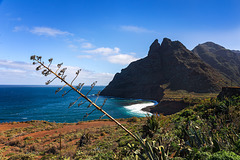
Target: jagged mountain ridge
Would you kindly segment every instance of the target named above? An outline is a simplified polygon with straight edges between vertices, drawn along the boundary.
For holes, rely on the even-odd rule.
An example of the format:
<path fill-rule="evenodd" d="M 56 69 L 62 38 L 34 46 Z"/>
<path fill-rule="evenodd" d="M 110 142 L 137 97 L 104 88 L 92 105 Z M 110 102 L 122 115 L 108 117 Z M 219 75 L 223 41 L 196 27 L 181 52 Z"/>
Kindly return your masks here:
<path fill-rule="evenodd" d="M 199 56 L 203 61 L 207 63 L 228 78 L 230 83 L 228 83 L 228 85 L 229 87 L 232 80 L 232 85 L 240 85 L 240 52 L 227 49 L 219 45 L 212 42 L 205 42 L 207 43 L 200 44 L 193 49 L 193 52 Z"/>
<path fill-rule="evenodd" d="M 179 90 L 185 90 L 189 92 L 205 93 L 206 92 L 215 92 L 220 90 L 221 84 L 215 82 L 225 83 L 219 80 L 226 78 L 216 70 L 209 65 L 204 62 L 196 55 L 191 51 L 186 48 L 181 42 L 177 41 L 172 41 L 168 38 L 164 38 L 161 44 L 159 44 L 157 39 L 153 42 L 149 49 L 148 56 L 144 58 L 131 63 L 126 69 L 122 69 L 121 73 L 117 73 L 109 84 L 101 93 L 101 95 L 108 96 L 120 97 L 125 98 L 132 98 L 151 99 L 155 100 L 160 101 L 164 95 L 164 89 Z M 167 85 L 167 89 L 162 87 L 163 85 Z"/>
<path fill-rule="evenodd" d="M 240 51 L 238 50 L 230 50 L 235 53 L 240 54 Z"/>

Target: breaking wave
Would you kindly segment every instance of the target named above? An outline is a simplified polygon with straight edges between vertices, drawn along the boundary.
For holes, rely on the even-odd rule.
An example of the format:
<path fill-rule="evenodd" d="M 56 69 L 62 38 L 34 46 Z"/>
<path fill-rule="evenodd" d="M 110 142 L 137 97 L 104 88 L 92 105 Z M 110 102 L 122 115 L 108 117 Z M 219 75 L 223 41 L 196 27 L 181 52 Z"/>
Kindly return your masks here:
<path fill-rule="evenodd" d="M 141 110 L 146 107 L 155 105 L 155 103 L 153 102 L 148 102 L 146 103 L 134 104 L 126 106 L 123 107 L 128 110 L 128 113 L 129 111 L 132 115 L 137 116 L 145 116 L 149 114 L 150 116 L 151 114 L 152 113 L 145 111 Z"/>

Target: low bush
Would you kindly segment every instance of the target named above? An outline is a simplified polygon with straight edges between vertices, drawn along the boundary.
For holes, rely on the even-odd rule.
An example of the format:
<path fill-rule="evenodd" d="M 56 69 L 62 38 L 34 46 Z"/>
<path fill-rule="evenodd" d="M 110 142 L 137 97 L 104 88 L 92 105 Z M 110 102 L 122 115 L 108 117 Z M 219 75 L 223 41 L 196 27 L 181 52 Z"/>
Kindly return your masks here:
<path fill-rule="evenodd" d="M 220 151 L 218 152 L 213 154 L 206 159 L 209 160 L 240 160 L 240 156 L 234 153 L 235 152 L 224 151 Z"/>
<path fill-rule="evenodd" d="M 8 160 L 33 160 L 34 159 L 34 155 L 32 154 L 18 154 L 20 155 L 15 155 L 11 156 Z"/>

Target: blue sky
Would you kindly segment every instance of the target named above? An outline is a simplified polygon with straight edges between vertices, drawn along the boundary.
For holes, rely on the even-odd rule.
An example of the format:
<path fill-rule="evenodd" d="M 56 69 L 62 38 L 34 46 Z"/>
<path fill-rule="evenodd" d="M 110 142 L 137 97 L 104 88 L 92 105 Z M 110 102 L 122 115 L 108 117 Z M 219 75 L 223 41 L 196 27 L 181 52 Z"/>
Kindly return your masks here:
<path fill-rule="evenodd" d="M 208 41 L 212 41 L 230 49 L 240 50 L 240 1 L 236 0 L 151 0 L 20 0 L 0 0 L 0 84 L 43 84 L 47 79 L 35 71 L 29 58 L 32 54 L 41 55 L 44 59 L 53 58 L 55 64 L 62 62 L 69 68 L 68 78 L 71 79 L 75 71 L 79 68 L 83 69 L 77 82 L 84 82 L 87 84 L 97 80 L 99 85 L 107 85 L 113 77 L 114 74 L 127 66 L 130 62 L 146 56 L 150 45 L 156 38 L 161 42 L 162 38 L 167 37 L 173 40 L 179 40 L 189 49 L 193 49 L 196 45 Z M 56 82 L 53 84 L 60 84 Z"/>

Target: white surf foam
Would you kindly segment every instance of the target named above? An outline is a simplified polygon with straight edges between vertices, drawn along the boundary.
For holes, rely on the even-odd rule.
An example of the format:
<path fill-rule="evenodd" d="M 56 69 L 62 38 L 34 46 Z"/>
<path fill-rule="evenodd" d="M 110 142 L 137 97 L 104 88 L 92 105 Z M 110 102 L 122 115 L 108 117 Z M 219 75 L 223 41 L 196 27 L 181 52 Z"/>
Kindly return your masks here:
<path fill-rule="evenodd" d="M 130 105 L 128 106 L 124 106 L 126 109 L 130 111 L 130 113 L 134 114 L 135 115 L 142 116 L 146 116 L 147 114 L 152 115 L 150 112 L 144 111 L 142 109 L 148 106 L 152 106 L 156 103 L 150 102 L 146 103 L 143 103 Z"/>

